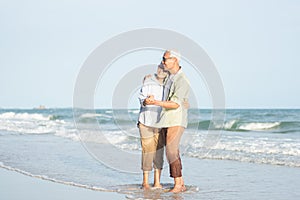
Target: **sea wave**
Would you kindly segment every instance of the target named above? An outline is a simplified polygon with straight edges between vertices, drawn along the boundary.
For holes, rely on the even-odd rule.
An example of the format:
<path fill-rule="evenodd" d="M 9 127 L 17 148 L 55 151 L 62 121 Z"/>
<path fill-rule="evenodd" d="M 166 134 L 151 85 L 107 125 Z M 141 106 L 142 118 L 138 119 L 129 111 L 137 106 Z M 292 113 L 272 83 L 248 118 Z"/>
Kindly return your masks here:
<path fill-rule="evenodd" d="M 294 167 L 300 167 L 300 139 L 292 137 L 288 138 L 283 135 L 278 135 L 275 137 L 264 135 L 264 137 L 259 134 L 254 135 L 250 133 L 230 133 L 224 134 L 220 137 L 218 141 L 207 146 L 204 145 L 204 141 L 208 139 L 204 138 L 207 136 L 204 132 L 195 134 L 188 132 L 186 134 L 192 135 L 189 139 L 188 145 L 184 148 L 187 150 L 183 153 L 188 156 L 193 157 L 204 159 L 211 159 L 232 160 L 244 162 L 248 162 L 261 163 L 275 165 L 282 165 Z"/>
<path fill-rule="evenodd" d="M 273 129 L 280 126 L 281 123 L 280 122 L 276 122 L 264 123 L 260 122 L 256 123 L 255 122 L 251 123 L 248 123 L 242 124 L 237 127 L 238 130 L 262 130 Z"/>
<path fill-rule="evenodd" d="M 110 115 L 105 114 L 93 113 L 85 113 L 81 115 L 80 118 L 92 118 L 99 117 L 111 119 L 113 117 Z"/>
<path fill-rule="evenodd" d="M 34 114 L 26 113 L 20 113 L 10 112 L 6 112 L 1 114 L 0 115 L 0 119 L 5 120 L 12 120 L 10 119 L 17 120 L 35 120 L 46 121 L 50 119 L 52 115 L 47 116 L 41 115 L 43 114 L 33 113 Z"/>
<path fill-rule="evenodd" d="M 296 121 L 286 121 L 282 122 L 278 121 L 272 122 L 254 122 L 241 120 L 237 119 L 233 119 L 233 120 L 226 121 L 222 124 L 214 124 L 214 122 L 209 120 L 207 120 L 196 122 L 190 122 L 188 125 L 189 128 L 196 128 L 199 130 L 216 130 L 233 131 L 237 132 L 252 131 L 272 132 L 277 133 L 300 132 L 300 122 Z"/>
<path fill-rule="evenodd" d="M 205 132 L 206 131 L 194 132 L 191 130 L 186 130 L 181 141 L 180 149 L 182 154 L 186 156 L 200 158 L 231 160 L 237 160 L 235 161 L 262 163 L 276 165 L 283 165 L 295 167 L 300 167 L 300 140 L 298 139 L 285 138 L 285 136 L 281 135 L 274 137 L 262 137 L 259 135 L 244 134 L 234 135 L 235 133 L 222 134 L 220 138 L 209 138 Z M 140 151 L 141 149 L 139 137 L 138 135 L 134 136 L 129 136 L 128 134 L 121 131 L 108 131 L 102 134 L 87 132 L 86 137 L 82 137 L 82 141 L 97 143 L 109 143 L 115 147 L 125 151 Z M 216 142 L 206 143 L 209 139 L 216 139 Z"/>
<path fill-rule="evenodd" d="M 65 120 L 59 119 L 58 115 L 56 116 L 50 114 L 44 115 L 46 114 L 34 113 L 25 113 L 5 112 L 0 114 L 0 130 L 6 131 L 14 133 L 25 134 L 47 134 L 51 133 L 59 135 L 65 135 L 62 133 L 66 132 L 71 133 L 69 132 L 74 132 L 74 126 L 70 123 L 66 122 Z"/>
<path fill-rule="evenodd" d="M 75 122 L 70 109 L 67 113 L 47 113 L 11 112 L 6 112 L 0 113 L 0 130 L 9 131 L 22 134 L 45 134 L 52 133 L 60 136 L 72 138 L 76 140 L 74 135 L 75 123 L 80 123 L 86 126 L 91 124 L 100 126 L 101 128 L 106 127 L 115 127 L 118 129 L 122 129 L 125 127 L 136 127 L 137 117 L 134 113 L 136 113 L 136 109 L 130 112 L 124 111 L 110 111 L 110 110 L 98 112 L 84 112 L 77 116 L 78 118 Z M 263 121 L 264 119 L 253 121 L 249 118 L 245 119 L 236 118 L 230 119 L 222 123 L 216 123 L 211 120 L 199 120 L 195 119 L 189 120 L 188 129 L 207 130 L 220 130 L 238 132 L 243 132 L 256 131 L 272 133 L 300 133 L 300 121 L 282 121 L 278 120 L 274 121 Z M 69 132 L 73 136 L 68 135 Z"/>
<path fill-rule="evenodd" d="M 194 152 L 190 152 L 185 155 L 196 158 L 205 159 L 224 160 L 231 160 L 235 161 L 252 163 L 263 164 L 277 165 L 281 166 L 296 167 L 300 167 L 300 163 L 298 159 L 297 163 L 293 158 L 289 159 L 285 158 L 278 159 L 274 159 L 274 156 L 264 156 L 258 157 L 257 155 L 253 154 L 248 154 L 247 156 L 237 153 L 232 153 L 232 154 L 224 152 L 222 154 L 218 154 L 213 151 L 210 151 L 210 153 L 205 155 L 206 156 L 200 155 Z"/>

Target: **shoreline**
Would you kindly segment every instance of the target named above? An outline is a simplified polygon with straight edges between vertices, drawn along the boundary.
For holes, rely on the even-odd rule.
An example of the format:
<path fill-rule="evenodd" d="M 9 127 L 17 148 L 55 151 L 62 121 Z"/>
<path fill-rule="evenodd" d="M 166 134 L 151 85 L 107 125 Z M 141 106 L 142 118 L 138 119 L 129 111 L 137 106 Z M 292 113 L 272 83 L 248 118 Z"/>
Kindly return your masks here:
<path fill-rule="evenodd" d="M 23 173 L 6 168 L 0 167 L 0 192 L 1 198 L 6 199 L 15 200 L 23 199 L 38 200 L 42 199 L 47 200 L 60 200 L 64 199 L 77 200 L 87 199 L 91 200 L 108 199 L 113 199 L 120 200 L 125 198 L 123 194 L 121 194 L 114 192 L 109 192 L 93 190 L 86 188 L 76 186 L 72 185 L 68 185 L 36 177 L 32 177 Z"/>
<path fill-rule="evenodd" d="M 300 187 L 300 182 L 297 178 L 300 174 L 300 169 L 296 167 L 283 166 L 253 163 L 225 160 L 219 160 L 201 159 L 183 157 L 183 171 L 186 185 L 193 189 L 187 193 L 182 193 L 175 196 L 185 199 L 193 199 L 197 198 L 206 199 L 253 199 L 252 196 L 256 199 L 288 199 L 295 200 L 300 198 L 300 192 L 296 189 Z M 0 169 L 0 195 L 5 199 L 28 199 L 32 200 L 37 199 L 53 200 L 60 199 L 70 199 L 74 200 L 85 199 L 117 199 L 136 198 L 143 199 L 147 197 L 144 193 L 137 189 L 139 184 L 135 182 L 128 184 L 115 186 L 115 190 L 107 191 L 99 190 L 91 186 L 87 187 L 79 184 L 66 184 L 69 182 L 57 181 L 53 182 L 50 178 L 36 175 L 30 176 L 30 174 L 21 170 L 8 167 L 4 165 Z M 162 175 L 162 184 L 166 186 L 172 186 L 172 179 L 170 179 L 168 172 L 168 167 L 166 167 Z M 171 193 L 165 193 L 158 197 L 161 199 L 173 197 Z M 151 192 L 147 194 L 152 197 L 155 193 Z M 121 191 L 118 194 L 117 190 Z"/>

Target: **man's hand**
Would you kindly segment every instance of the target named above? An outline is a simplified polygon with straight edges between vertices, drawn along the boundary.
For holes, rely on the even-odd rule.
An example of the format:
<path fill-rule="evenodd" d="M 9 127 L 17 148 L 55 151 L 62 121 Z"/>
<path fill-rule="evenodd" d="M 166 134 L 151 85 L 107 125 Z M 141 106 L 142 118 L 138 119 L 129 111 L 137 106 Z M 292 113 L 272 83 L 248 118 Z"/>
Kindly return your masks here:
<path fill-rule="evenodd" d="M 183 106 L 185 109 L 189 109 L 190 107 L 189 101 L 186 99 L 185 98 L 183 102 Z"/>

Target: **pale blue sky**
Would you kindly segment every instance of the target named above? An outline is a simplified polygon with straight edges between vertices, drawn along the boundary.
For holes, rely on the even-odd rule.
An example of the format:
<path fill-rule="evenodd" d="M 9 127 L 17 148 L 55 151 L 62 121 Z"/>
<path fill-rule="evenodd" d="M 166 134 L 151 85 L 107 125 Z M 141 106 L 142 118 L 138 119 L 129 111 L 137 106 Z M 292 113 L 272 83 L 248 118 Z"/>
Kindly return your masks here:
<path fill-rule="evenodd" d="M 231 108 L 300 108 L 300 61 L 299 57 L 300 47 L 300 1 L 294 0 L 253 0 L 245 1 L 241 0 L 179 1 L 152 1 L 130 0 L 126 1 L 72 0 L 60 0 L 42 1 L 38 0 L 18 1 L 14 0 L 6 1 L 0 0 L 0 108 L 31 108 L 42 104 L 48 107 L 71 107 L 76 78 L 83 63 L 94 49 L 108 39 L 120 33 L 134 29 L 150 27 L 167 29 L 175 31 L 185 35 L 199 44 L 208 54 L 214 62 L 219 72 L 224 84 L 226 99 L 226 107 Z M 101 103 L 100 107 L 109 107 L 109 103 Z"/>

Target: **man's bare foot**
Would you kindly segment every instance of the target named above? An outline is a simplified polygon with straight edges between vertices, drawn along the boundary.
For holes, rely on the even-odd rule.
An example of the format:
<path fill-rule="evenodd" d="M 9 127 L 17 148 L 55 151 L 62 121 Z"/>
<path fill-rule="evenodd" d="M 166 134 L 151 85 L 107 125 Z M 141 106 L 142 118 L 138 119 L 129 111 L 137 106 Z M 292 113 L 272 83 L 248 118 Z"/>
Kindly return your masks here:
<path fill-rule="evenodd" d="M 150 189 L 150 185 L 148 184 L 143 183 L 142 185 L 142 189 Z"/>
<path fill-rule="evenodd" d="M 180 186 L 182 187 L 182 192 L 186 191 L 187 190 L 185 186 L 185 185 Z"/>
<path fill-rule="evenodd" d="M 168 192 L 177 193 L 178 193 L 186 191 L 186 187 L 183 185 L 177 186 L 179 185 L 175 186 L 174 187 L 174 188 Z"/>

